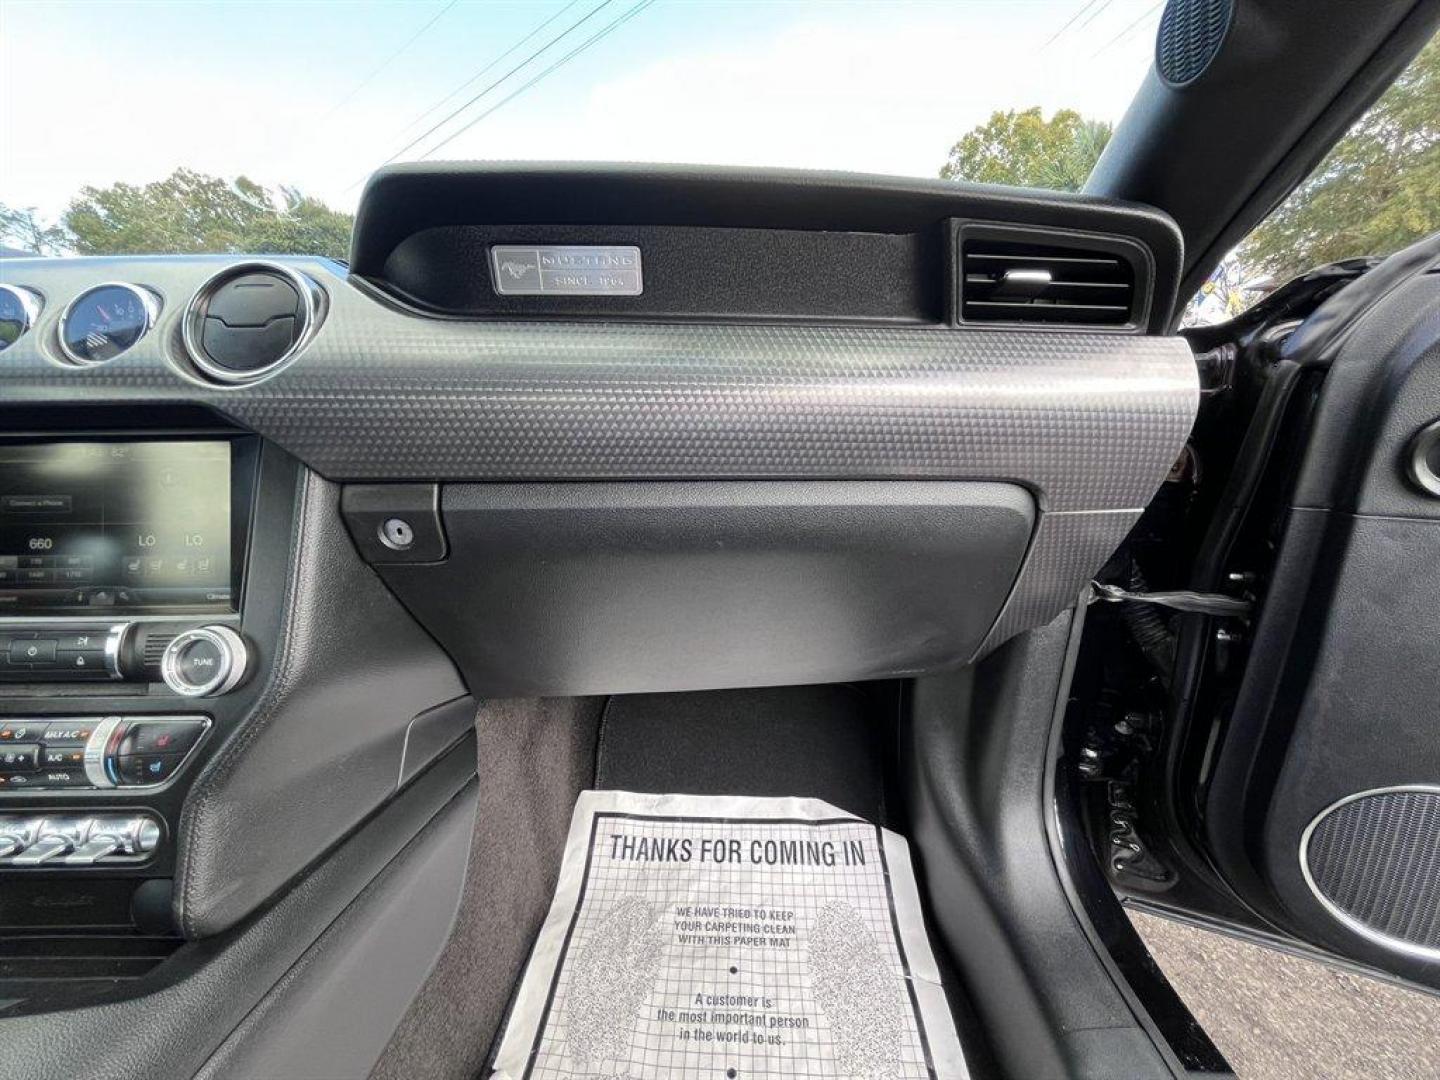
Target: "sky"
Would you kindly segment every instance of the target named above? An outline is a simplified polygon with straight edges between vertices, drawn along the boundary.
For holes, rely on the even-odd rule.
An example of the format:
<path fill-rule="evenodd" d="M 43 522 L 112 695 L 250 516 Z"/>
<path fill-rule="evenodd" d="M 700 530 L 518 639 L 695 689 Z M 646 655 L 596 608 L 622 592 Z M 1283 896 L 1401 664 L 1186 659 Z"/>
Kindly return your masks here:
<path fill-rule="evenodd" d="M 1162 5 L 1154 0 L 930 0 L 926 2 L 807 2 L 803 0 L 422 0 L 278 0 L 242 3 L 105 0 L 0 0 L 0 202 L 56 218 L 82 186 L 156 181 L 182 165 L 208 174 L 293 186 L 340 209 L 353 210 L 369 172 L 388 160 L 502 159 L 660 161 L 837 169 L 935 177 L 953 143 L 996 109 L 1075 108 L 1087 117 L 1118 122 L 1149 65 Z"/>

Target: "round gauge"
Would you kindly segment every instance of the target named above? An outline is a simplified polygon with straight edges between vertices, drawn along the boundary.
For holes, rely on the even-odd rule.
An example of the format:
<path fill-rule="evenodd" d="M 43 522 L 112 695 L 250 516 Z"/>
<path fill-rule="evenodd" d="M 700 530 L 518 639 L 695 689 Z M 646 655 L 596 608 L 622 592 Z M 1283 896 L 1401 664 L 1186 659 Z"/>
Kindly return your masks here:
<path fill-rule="evenodd" d="M 33 324 L 38 316 L 41 306 L 39 297 L 30 290 L 0 283 L 0 352 L 15 343 Z"/>
<path fill-rule="evenodd" d="M 92 365 L 112 360 L 135 345 L 153 325 L 159 310 L 158 299 L 146 290 L 122 283 L 99 285 L 83 293 L 70 304 L 61 319 L 59 337 L 61 349 L 69 359 L 79 364 Z"/>

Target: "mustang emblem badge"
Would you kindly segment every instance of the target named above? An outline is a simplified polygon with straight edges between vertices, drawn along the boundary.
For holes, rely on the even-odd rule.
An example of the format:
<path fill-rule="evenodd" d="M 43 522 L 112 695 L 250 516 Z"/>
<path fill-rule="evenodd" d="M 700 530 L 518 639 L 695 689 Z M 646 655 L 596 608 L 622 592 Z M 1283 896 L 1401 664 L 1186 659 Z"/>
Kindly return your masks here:
<path fill-rule="evenodd" d="M 503 296 L 639 296 L 643 292 L 641 254 L 639 247 L 620 245 L 517 245 L 492 245 L 488 258 L 492 286 L 496 294 Z"/>

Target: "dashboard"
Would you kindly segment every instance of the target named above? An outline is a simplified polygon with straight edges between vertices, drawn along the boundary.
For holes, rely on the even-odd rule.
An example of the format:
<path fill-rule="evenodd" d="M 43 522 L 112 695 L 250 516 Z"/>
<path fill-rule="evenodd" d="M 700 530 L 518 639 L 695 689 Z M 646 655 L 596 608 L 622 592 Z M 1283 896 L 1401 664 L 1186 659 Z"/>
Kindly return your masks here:
<path fill-rule="evenodd" d="M 195 256 L 0 260 L 0 878 L 87 895 L 85 925 L 162 926 L 194 939 L 233 927 L 443 756 L 468 729 L 476 696 L 564 696 L 898 678 L 965 665 L 1062 611 L 1133 525 L 1181 450 L 1199 399 L 1189 348 L 1163 332 L 1181 263 L 1175 226 L 1148 208 L 917 182 L 790 173 L 498 166 L 382 171 L 362 199 L 350 265 L 306 257 Z M 0 932 L 53 917 L 45 905 L 0 911 Z"/>

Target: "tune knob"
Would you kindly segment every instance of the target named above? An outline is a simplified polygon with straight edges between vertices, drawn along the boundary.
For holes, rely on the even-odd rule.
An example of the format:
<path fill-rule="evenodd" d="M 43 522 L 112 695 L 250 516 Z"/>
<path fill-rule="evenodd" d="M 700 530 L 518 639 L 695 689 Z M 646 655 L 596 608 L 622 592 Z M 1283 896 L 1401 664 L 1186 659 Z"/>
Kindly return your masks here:
<path fill-rule="evenodd" d="M 184 631 L 169 643 L 161 658 L 161 675 L 167 686 L 176 693 L 190 697 L 213 696 L 227 692 L 243 681 L 248 665 L 248 652 L 243 638 L 235 631 L 225 626 L 213 625 Z"/>

